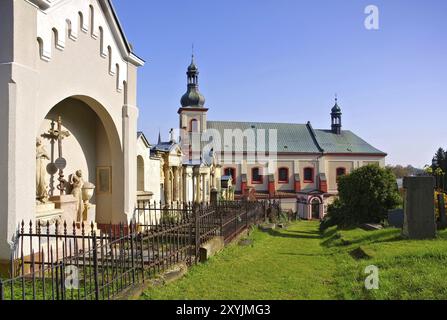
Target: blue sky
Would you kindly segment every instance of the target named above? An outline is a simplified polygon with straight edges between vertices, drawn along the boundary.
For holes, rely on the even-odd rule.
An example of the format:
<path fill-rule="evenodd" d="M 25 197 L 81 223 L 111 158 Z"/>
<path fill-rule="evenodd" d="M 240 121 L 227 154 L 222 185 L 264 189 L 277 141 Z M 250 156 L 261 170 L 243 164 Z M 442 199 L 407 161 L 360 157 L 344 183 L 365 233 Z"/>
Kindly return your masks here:
<path fill-rule="evenodd" d="M 170 128 L 179 126 L 177 113 L 180 98 L 186 90 L 186 68 L 190 62 L 191 44 L 195 45 L 196 61 L 200 69 L 200 89 L 207 99 L 208 118 L 214 120 L 264 121 L 304 123 L 310 120 L 315 128 L 328 128 L 330 124 L 330 110 L 334 103 L 334 94 L 338 93 L 343 113 L 343 125 L 378 148 L 388 153 L 387 163 L 421 166 L 429 162 L 438 146 L 447 147 L 447 0 L 421 0 L 220 0 L 113 0 L 124 29 L 137 54 L 148 62 L 139 72 L 138 101 L 140 109 L 139 127 L 153 143 L 160 129 L 166 140 Z M 380 30 L 368 30 L 364 27 L 365 7 L 372 4 L 380 9 Z"/>

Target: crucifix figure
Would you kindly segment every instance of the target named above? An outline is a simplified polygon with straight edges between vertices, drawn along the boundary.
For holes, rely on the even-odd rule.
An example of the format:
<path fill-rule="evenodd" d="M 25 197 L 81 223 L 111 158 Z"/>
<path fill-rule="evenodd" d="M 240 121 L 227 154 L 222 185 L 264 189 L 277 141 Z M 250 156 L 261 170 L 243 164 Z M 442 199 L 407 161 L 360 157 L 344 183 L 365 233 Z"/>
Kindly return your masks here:
<path fill-rule="evenodd" d="M 63 195 L 65 191 L 66 181 L 64 178 L 64 174 L 63 170 L 65 169 L 66 165 L 66 161 L 63 157 L 62 148 L 62 140 L 70 136 L 70 132 L 62 130 L 62 119 L 59 115 L 57 122 L 57 129 L 55 129 L 55 123 L 54 119 L 51 123 L 51 127 L 48 132 L 42 135 L 42 137 L 49 140 L 53 148 L 55 141 L 59 142 L 58 143 L 58 158 L 53 164 L 54 172 L 50 172 L 50 174 L 55 174 L 59 170 L 59 179 L 58 177 L 59 184 L 57 187 L 60 192 L 60 195 Z"/>

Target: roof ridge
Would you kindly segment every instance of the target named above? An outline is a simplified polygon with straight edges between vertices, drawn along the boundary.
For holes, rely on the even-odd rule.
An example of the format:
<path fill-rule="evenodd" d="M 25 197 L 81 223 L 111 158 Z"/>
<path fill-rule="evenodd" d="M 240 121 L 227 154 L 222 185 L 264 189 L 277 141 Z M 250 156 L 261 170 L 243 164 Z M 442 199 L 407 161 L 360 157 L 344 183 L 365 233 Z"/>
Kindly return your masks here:
<path fill-rule="evenodd" d="M 324 150 L 320 145 L 318 141 L 314 130 L 312 126 L 310 120 L 306 125 L 310 133 L 315 144 L 319 150 L 320 152 L 324 153 Z"/>
<path fill-rule="evenodd" d="M 300 125 L 304 126 L 307 124 L 303 123 L 299 123 L 283 122 L 272 122 L 254 121 L 241 121 L 223 120 L 207 120 L 207 122 L 222 123 L 244 123 L 251 124 L 255 123 L 264 124 L 271 124 L 290 125 Z"/>

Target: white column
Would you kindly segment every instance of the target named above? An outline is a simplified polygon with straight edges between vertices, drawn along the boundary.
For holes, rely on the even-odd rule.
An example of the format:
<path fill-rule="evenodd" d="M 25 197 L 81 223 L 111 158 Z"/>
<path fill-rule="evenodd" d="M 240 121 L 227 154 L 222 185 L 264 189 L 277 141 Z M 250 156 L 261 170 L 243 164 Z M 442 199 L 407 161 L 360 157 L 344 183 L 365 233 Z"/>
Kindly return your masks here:
<path fill-rule="evenodd" d="M 10 255 L 10 244 L 20 221 L 24 220 L 28 223 L 35 218 L 35 207 L 36 145 L 36 133 L 40 124 L 36 122 L 35 112 L 37 97 L 37 75 L 34 62 L 37 57 L 35 30 L 32 26 L 37 24 L 36 20 L 35 9 L 24 1 L 0 1 L 0 37 L 2 45 L 0 51 L 0 182 L 0 244 L 0 264 L 9 261 Z"/>
<path fill-rule="evenodd" d="M 113 217 L 114 223 L 122 221 L 126 218 L 128 220 L 132 218 L 137 192 L 136 188 L 137 184 L 137 165 L 135 160 L 137 157 L 136 147 L 137 143 L 137 136 L 136 134 L 137 130 L 138 108 L 131 105 L 123 105 L 123 146 L 124 168 L 124 213 L 127 217 Z"/>

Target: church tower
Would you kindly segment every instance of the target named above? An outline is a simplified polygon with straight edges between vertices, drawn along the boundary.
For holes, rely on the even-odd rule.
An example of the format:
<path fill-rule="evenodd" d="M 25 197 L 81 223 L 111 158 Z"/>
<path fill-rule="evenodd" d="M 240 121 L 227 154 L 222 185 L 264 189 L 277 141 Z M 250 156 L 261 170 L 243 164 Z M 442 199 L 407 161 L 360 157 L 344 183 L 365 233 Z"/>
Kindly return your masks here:
<path fill-rule="evenodd" d="M 339 98 L 335 97 L 335 104 L 331 111 L 331 129 L 334 134 L 338 134 L 339 135 L 341 134 L 342 124 L 341 116 L 342 116 L 341 108 L 338 105 L 338 99 Z"/>
<path fill-rule="evenodd" d="M 178 112 L 180 117 L 180 128 L 182 132 L 197 133 L 201 133 L 207 130 L 206 129 L 207 113 L 208 109 L 204 107 L 205 103 L 205 98 L 199 91 L 199 80 L 198 82 L 199 71 L 194 60 L 194 55 L 192 55 L 192 60 L 187 70 L 187 92 L 181 97 L 181 107 Z"/>
<path fill-rule="evenodd" d="M 207 130 L 207 113 L 208 109 L 204 107 L 205 103 L 205 98 L 199 91 L 199 80 L 198 82 L 199 70 L 195 63 L 193 53 L 191 63 L 187 70 L 187 92 L 181 97 L 181 106 L 178 112 L 179 116 L 181 146 L 184 153 L 184 160 L 191 161 L 201 161 L 202 156 L 201 137 L 202 133 Z"/>

